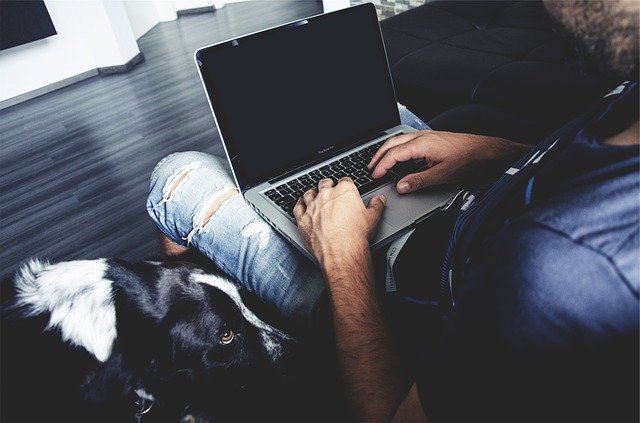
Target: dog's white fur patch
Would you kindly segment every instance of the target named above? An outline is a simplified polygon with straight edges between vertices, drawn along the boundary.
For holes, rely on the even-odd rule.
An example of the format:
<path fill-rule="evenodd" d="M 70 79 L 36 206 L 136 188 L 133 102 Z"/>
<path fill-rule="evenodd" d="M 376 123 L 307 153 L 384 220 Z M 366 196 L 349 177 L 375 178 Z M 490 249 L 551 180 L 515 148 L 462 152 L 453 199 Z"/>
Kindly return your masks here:
<path fill-rule="evenodd" d="M 271 326 L 260 319 L 250 310 L 243 303 L 238 289 L 236 285 L 230 281 L 220 277 L 206 274 L 204 275 L 191 275 L 194 281 L 208 284 L 220 290 L 229 296 L 240 310 L 245 320 L 257 328 L 260 333 L 264 347 L 272 360 L 278 359 L 283 354 L 283 347 L 280 340 L 288 340 L 292 338 L 283 332 Z"/>
<path fill-rule="evenodd" d="M 61 332 L 63 340 L 77 346 L 83 347 L 100 361 L 105 362 L 111 354 L 112 347 L 117 335 L 116 328 L 116 313 L 112 290 L 112 282 L 104 277 L 108 266 L 105 260 L 96 260 L 74 261 L 51 264 L 37 260 L 32 260 L 21 268 L 16 277 L 17 305 L 25 308 L 30 316 L 47 312 L 51 314 L 47 329 L 58 328 Z"/>

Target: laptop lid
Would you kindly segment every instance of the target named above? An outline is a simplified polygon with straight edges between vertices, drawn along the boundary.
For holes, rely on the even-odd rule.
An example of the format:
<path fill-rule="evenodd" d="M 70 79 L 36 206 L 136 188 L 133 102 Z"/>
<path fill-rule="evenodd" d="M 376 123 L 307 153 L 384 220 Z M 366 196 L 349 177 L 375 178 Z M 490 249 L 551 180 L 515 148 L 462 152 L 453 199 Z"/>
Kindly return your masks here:
<path fill-rule="evenodd" d="M 260 183 L 308 166 L 374 138 L 382 132 L 400 124 L 395 95 L 380 29 L 374 6 L 369 3 L 317 16 L 199 49 L 194 56 L 237 183 L 242 191 Z"/>

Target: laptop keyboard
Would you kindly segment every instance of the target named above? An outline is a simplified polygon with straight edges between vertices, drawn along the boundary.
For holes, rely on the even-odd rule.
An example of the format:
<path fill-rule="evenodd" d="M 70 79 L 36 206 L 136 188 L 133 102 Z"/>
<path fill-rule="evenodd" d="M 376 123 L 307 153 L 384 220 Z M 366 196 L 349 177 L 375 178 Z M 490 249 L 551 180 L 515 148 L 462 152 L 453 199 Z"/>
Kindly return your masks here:
<path fill-rule="evenodd" d="M 402 175 L 414 172 L 427 165 L 424 161 L 399 164 L 380 178 L 374 179 L 367 167 L 378 148 L 387 140 L 383 140 L 377 143 L 339 159 L 297 178 L 287 182 L 265 192 L 266 196 L 290 216 L 293 217 L 293 209 L 297 201 L 307 191 L 312 188 L 316 188 L 319 180 L 329 178 L 335 182 L 343 177 L 350 177 L 353 181 L 362 196 Z"/>

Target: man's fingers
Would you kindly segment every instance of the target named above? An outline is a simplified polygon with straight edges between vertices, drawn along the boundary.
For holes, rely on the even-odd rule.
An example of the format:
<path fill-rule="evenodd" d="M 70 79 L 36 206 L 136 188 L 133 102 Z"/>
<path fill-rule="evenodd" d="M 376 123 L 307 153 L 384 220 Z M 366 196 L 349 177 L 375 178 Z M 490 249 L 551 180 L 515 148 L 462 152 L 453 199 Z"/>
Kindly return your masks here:
<path fill-rule="evenodd" d="M 326 179 L 321 179 L 318 183 L 318 188 L 319 190 L 325 188 L 333 187 L 334 183 L 333 180 L 329 178 L 324 178 Z"/>
<path fill-rule="evenodd" d="M 427 155 L 426 144 L 419 142 L 415 142 L 405 143 L 392 148 L 381 158 L 376 166 L 372 171 L 372 176 L 376 178 L 384 176 L 388 170 L 398 163 L 414 159 L 425 159 Z"/>
<path fill-rule="evenodd" d="M 386 205 L 386 197 L 383 195 L 378 195 L 371 198 L 367 206 L 367 210 L 374 220 L 376 222 L 379 220 Z"/>
<path fill-rule="evenodd" d="M 305 204 L 307 205 L 316 198 L 318 191 L 318 190 L 314 188 L 309 190 L 304 193 L 302 199 L 303 199 Z"/>
<path fill-rule="evenodd" d="M 294 218 L 295 218 L 298 222 L 304 213 L 305 213 L 306 209 L 306 205 L 302 197 L 298 199 L 296 204 L 293 209 Z"/>
<path fill-rule="evenodd" d="M 397 186 L 397 191 L 403 194 L 418 190 L 431 185 L 446 183 L 445 176 L 442 171 L 442 166 L 436 165 L 423 171 L 405 176 L 398 181 Z"/>
<path fill-rule="evenodd" d="M 318 193 L 317 189 L 313 188 L 313 189 L 308 190 L 304 193 L 302 197 L 299 198 L 293 210 L 294 216 L 298 222 L 300 216 L 302 216 L 306 211 L 312 212 L 314 208 L 314 201 Z M 299 212 L 299 216 L 295 213 L 297 208 Z"/>
<path fill-rule="evenodd" d="M 345 182 L 351 184 L 355 186 L 352 178 L 348 177 L 343 177 L 339 179 L 336 185 L 337 188 L 338 184 Z"/>
<path fill-rule="evenodd" d="M 407 142 L 421 135 L 420 132 L 415 132 L 413 133 L 405 134 L 392 137 L 387 140 L 377 151 L 372 158 L 368 165 L 368 169 L 374 169 L 381 157 L 390 149 L 396 146 Z"/>

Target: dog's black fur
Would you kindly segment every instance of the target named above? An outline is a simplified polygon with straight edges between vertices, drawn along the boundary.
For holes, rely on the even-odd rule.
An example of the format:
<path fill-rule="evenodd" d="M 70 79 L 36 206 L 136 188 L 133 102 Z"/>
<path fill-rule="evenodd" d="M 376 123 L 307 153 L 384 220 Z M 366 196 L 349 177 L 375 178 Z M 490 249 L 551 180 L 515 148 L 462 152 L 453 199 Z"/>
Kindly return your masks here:
<path fill-rule="evenodd" d="M 81 307 L 82 298 L 37 309 L 25 295 L 16 279 L 40 279 L 52 267 L 34 262 L 15 278 L 2 283 L 2 387 L 1 420 L 7 421 L 135 421 L 138 414 L 151 405 L 151 409 L 141 417 L 142 421 L 179 421 L 189 415 L 206 420 L 249 420 L 285 417 L 287 405 L 301 398 L 286 397 L 297 388 L 286 390 L 287 359 L 297 343 L 278 330 L 268 332 L 271 350 L 265 341 L 265 329 L 255 326 L 229 294 L 213 285 L 195 280 L 194 275 L 206 275 L 227 281 L 226 275 L 213 268 L 206 270 L 190 263 L 168 260 L 133 263 L 117 260 L 105 260 L 103 280 L 108 281 L 115 311 L 116 334 L 109 353 L 101 360 L 75 337 L 66 336 L 61 324 L 51 326 L 53 313 L 64 313 L 55 307 Z M 77 270 L 92 268 L 93 262 L 85 262 Z M 96 332 L 106 332 L 102 324 L 96 323 Z M 85 311 L 85 323 L 96 317 Z M 230 329 L 234 339 L 226 345 L 221 341 L 228 341 Z M 243 304 L 248 304 L 246 293 L 242 292 Z M 52 275 L 65 276 L 61 268 Z M 71 325 L 84 323 L 76 319 Z M 79 279 L 77 274 L 69 282 Z"/>

